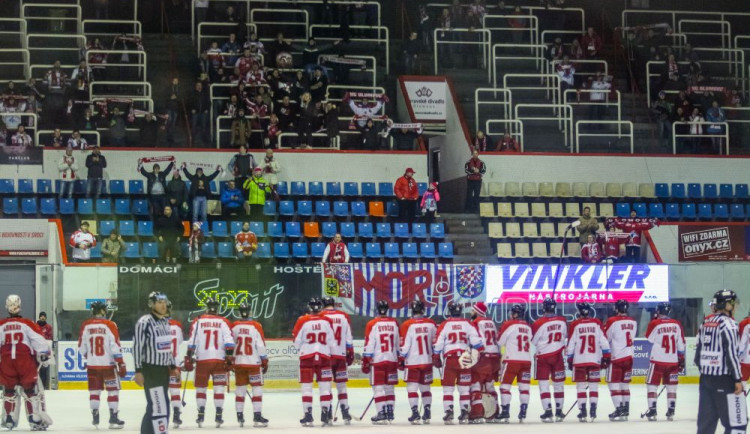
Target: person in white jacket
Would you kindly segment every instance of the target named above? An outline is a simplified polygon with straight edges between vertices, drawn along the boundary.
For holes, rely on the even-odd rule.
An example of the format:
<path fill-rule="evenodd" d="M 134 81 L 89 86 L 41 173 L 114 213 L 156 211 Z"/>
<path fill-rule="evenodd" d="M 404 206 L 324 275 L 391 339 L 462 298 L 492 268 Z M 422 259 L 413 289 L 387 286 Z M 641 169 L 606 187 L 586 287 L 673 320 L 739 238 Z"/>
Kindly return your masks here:
<path fill-rule="evenodd" d="M 91 257 L 91 248 L 96 246 L 97 241 L 93 234 L 89 230 L 89 223 L 86 221 L 81 221 L 80 229 L 74 232 L 69 239 L 69 244 L 72 248 L 72 262 L 82 262 L 89 261 Z"/>
<path fill-rule="evenodd" d="M 59 197 L 62 198 L 66 196 L 71 199 L 73 192 L 73 186 L 77 176 L 77 172 L 79 167 L 75 156 L 74 158 L 72 148 L 68 147 L 65 152 L 65 155 L 63 156 L 58 164 L 58 169 L 60 173 L 60 180 L 61 180 L 59 192 Z"/>
<path fill-rule="evenodd" d="M 273 149 L 267 149 L 265 158 L 261 162 L 258 167 L 262 169 L 263 173 L 263 177 L 269 182 L 274 189 L 275 189 L 278 184 L 278 175 L 281 171 L 281 167 L 277 160 L 274 158 Z"/>

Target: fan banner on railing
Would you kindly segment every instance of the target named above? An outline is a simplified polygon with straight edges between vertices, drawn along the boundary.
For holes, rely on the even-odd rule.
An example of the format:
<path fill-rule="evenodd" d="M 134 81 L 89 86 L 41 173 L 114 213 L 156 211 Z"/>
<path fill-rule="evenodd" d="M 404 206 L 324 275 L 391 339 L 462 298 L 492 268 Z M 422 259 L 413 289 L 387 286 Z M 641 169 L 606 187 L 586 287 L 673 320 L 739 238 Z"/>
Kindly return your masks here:
<path fill-rule="evenodd" d="M 728 225 L 718 224 L 714 225 L 678 225 L 678 250 L 680 262 L 711 261 L 745 261 L 750 260 L 750 226 L 742 225 Z"/>
<path fill-rule="evenodd" d="M 0 165 L 42 165 L 44 161 L 43 154 L 44 148 L 40 146 L 2 146 L 0 153 Z"/>
<path fill-rule="evenodd" d="M 376 309 L 377 301 L 387 300 L 391 307 L 390 314 L 395 317 L 410 317 L 409 304 L 417 298 L 425 303 L 427 316 L 443 315 L 449 302 L 454 301 L 468 307 L 473 302 L 485 300 L 485 265 L 411 264 L 383 263 L 385 264 L 325 264 L 323 270 L 322 283 L 323 295 L 337 297 L 341 309 L 349 314 L 369 317 L 377 315 Z"/>

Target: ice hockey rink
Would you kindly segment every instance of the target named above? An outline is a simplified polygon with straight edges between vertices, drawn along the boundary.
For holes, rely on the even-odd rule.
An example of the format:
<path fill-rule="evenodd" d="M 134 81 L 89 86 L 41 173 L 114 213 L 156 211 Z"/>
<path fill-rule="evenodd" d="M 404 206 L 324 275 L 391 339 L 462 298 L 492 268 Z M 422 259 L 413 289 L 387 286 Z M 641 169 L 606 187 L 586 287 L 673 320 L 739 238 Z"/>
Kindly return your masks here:
<path fill-rule="evenodd" d="M 610 422 L 607 417 L 613 406 L 606 385 L 602 384 L 599 390 L 600 395 L 598 417 L 594 423 L 581 423 L 576 419 L 577 409 L 573 409 L 563 423 L 543 424 L 538 417 L 541 413 L 538 389 L 532 385 L 528 419 L 520 425 L 516 418 L 519 407 L 515 388 L 511 408 L 512 422 L 508 425 L 471 425 L 463 426 L 454 421 L 455 425 L 447 426 L 443 424 L 442 391 L 438 386 L 433 388 L 433 418 L 429 426 L 413 426 L 407 421 L 410 411 L 407 403 L 406 390 L 403 386 L 396 389 L 397 394 L 395 420 L 391 426 L 377 426 L 371 424 L 370 419 L 375 413 L 374 406 L 369 409 L 362 422 L 356 420 L 362 413 L 372 396 L 371 390 L 366 388 L 349 388 L 349 397 L 352 415 L 355 419 L 350 426 L 345 426 L 340 418 L 333 426 L 324 429 L 344 432 L 355 431 L 379 433 L 434 432 L 457 432 L 466 428 L 476 433 L 504 431 L 518 433 L 562 433 L 574 430 L 578 433 L 657 433 L 661 434 L 695 432 L 698 403 L 698 386 L 694 384 L 680 385 L 678 389 L 676 416 L 675 421 L 669 422 L 663 416 L 666 410 L 666 393 L 662 394 L 658 402 L 659 421 L 649 422 L 639 417 L 646 407 L 646 394 L 645 385 L 632 385 L 631 418 L 626 422 Z M 87 392 L 83 390 L 57 390 L 46 392 L 48 412 L 54 420 L 54 425 L 48 429 L 52 432 L 90 432 L 95 430 L 91 423 Z M 316 395 L 314 408 L 315 428 L 300 427 L 299 420 L 302 416 L 300 393 L 296 391 L 276 391 L 268 390 L 264 397 L 263 415 L 269 419 L 269 426 L 263 430 L 281 432 L 308 432 L 313 429 L 320 429 L 319 412 Z M 145 408 L 145 398 L 142 390 L 122 390 L 120 397 L 120 418 L 126 422 L 123 432 L 139 432 L 141 419 Z M 184 410 L 182 427 L 175 431 L 170 424 L 170 431 L 189 432 L 209 432 L 218 431 L 213 422 L 215 414 L 209 392 L 209 405 L 206 411 L 206 422 L 201 430 L 195 422 L 196 410 L 193 390 L 188 390 L 186 397 L 187 406 Z M 251 421 L 242 429 L 237 425 L 234 404 L 234 395 L 229 393 L 225 402 L 224 423 L 220 431 L 235 431 L 253 429 Z M 575 386 L 566 386 L 566 410 L 572 405 L 575 394 Z M 98 429 L 107 430 L 107 417 L 106 400 L 102 400 L 102 423 Z M 252 420 L 251 404 L 247 402 L 245 410 L 246 419 Z M 15 431 L 30 431 L 28 423 L 24 420 Z"/>

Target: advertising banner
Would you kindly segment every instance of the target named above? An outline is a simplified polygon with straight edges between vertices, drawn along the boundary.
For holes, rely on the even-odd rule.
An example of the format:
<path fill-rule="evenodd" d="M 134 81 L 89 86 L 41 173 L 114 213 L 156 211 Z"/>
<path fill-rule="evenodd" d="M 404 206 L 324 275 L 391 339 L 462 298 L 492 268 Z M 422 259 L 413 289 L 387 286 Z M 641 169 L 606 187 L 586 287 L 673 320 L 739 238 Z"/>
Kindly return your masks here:
<path fill-rule="evenodd" d="M 680 262 L 713 261 L 741 261 L 750 260 L 750 255 L 748 237 L 750 237 L 750 226 L 740 225 L 678 225 L 678 250 Z"/>
<path fill-rule="evenodd" d="M 623 264 L 607 265 L 573 264 L 560 267 L 553 265 L 519 265 L 487 266 L 487 301 L 495 303 L 526 302 L 540 302 L 547 297 L 551 297 L 554 289 L 554 297 L 556 301 L 564 303 L 574 303 L 578 301 L 601 302 L 613 302 L 619 299 L 624 299 L 630 302 L 660 302 L 669 300 L 669 277 L 667 265 L 644 264 Z"/>
<path fill-rule="evenodd" d="M 47 256 L 48 250 L 49 222 L 43 219 L 4 219 L 2 225 L 0 225 L 0 256 Z"/>
<path fill-rule="evenodd" d="M 413 113 L 415 122 L 445 122 L 446 118 L 446 101 L 447 85 L 445 81 L 429 81 L 415 80 L 404 78 L 403 83 L 404 96 Z"/>
<path fill-rule="evenodd" d="M 44 161 L 43 154 L 45 149 L 41 146 L 4 146 L 0 148 L 0 165 L 42 165 Z"/>

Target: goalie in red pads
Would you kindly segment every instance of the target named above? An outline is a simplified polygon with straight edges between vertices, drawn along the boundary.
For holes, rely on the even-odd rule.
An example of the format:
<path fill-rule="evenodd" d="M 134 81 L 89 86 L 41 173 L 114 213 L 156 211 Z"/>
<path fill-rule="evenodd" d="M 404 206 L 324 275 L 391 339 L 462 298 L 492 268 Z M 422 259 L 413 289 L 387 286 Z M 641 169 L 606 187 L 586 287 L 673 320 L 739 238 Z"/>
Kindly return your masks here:
<path fill-rule="evenodd" d="M 425 424 L 429 424 L 431 417 L 431 407 L 432 397 L 430 389 L 433 380 L 432 345 L 436 334 L 437 326 L 433 320 L 424 316 L 425 306 L 421 300 L 415 300 L 411 302 L 412 318 L 406 321 L 401 325 L 400 332 L 401 344 L 399 354 L 399 364 L 401 368 L 406 370 L 404 377 L 406 384 L 409 404 L 413 414 L 407 419 L 413 424 L 419 424 L 420 420 Z M 419 400 L 421 394 L 423 414 L 419 413 Z"/>
<path fill-rule="evenodd" d="M 386 301 L 382 300 L 377 303 L 377 309 L 379 316 L 367 323 L 365 331 L 365 342 L 362 361 L 362 372 L 370 375 L 370 383 L 373 388 L 377 413 L 372 419 L 373 424 L 384 424 L 391 423 L 394 418 L 395 392 L 394 387 L 398 382 L 398 362 L 399 324 L 395 319 L 388 317 L 389 306 Z"/>

